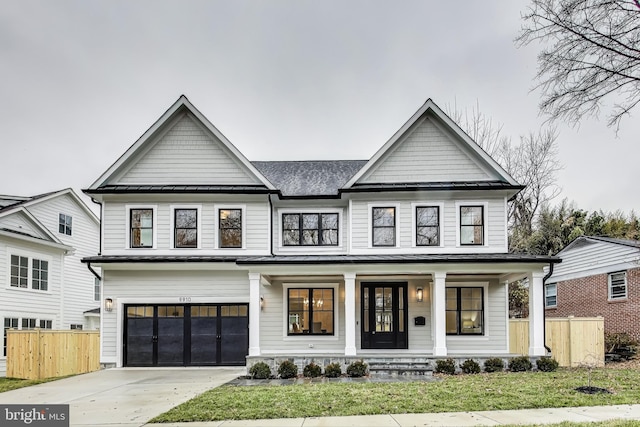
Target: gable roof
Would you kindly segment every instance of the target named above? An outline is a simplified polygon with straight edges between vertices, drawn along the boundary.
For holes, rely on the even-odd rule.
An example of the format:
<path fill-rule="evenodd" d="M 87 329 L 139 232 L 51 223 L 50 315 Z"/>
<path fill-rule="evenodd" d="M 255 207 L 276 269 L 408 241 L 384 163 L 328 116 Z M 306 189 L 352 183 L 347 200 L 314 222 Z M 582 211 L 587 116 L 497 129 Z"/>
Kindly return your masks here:
<path fill-rule="evenodd" d="M 171 122 L 182 113 L 188 112 L 212 135 L 230 152 L 233 157 L 260 182 L 267 188 L 274 190 L 273 186 L 212 123 L 194 107 L 183 94 L 178 99 L 145 133 L 84 192 L 91 194 L 93 190 L 99 189 L 101 186 L 112 184 L 109 180 L 124 170 L 137 155 L 143 152 L 166 127 Z"/>
<path fill-rule="evenodd" d="M 92 220 L 99 225 L 100 221 L 96 215 L 84 202 L 72 188 L 68 188 L 59 190 L 28 197 L 18 196 L 4 196 L 0 195 L 0 216 L 3 216 L 20 208 L 27 208 L 35 204 L 43 202 L 50 199 L 64 195 L 69 195 L 87 215 Z M 2 206 L 3 201 L 7 202 L 6 206 Z M 7 203 L 13 199 L 13 203 Z"/>
<path fill-rule="evenodd" d="M 558 252 L 558 256 L 564 252 L 571 249 L 579 247 L 585 244 L 594 243 L 603 243 L 624 246 L 629 247 L 636 248 L 640 250 L 640 241 L 627 239 L 622 239 L 612 238 L 604 236 L 579 236 Z"/>
<path fill-rule="evenodd" d="M 402 144 L 404 137 L 409 133 L 411 128 L 420 120 L 427 116 L 435 118 L 436 121 L 442 123 L 453 135 L 465 150 L 471 153 L 482 168 L 491 172 L 497 179 L 491 179 L 487 181 L 501 182 L 508 187 L 517 190 L 523 188 L 494 160 L 429 98 L 416 112 L 373 156 L 345 185 L 344 189 L 350 188 L 360 185 L 359 181 L 375 168 L 378 167 L 387 155 L 397 148 L 398 144 Z"/>

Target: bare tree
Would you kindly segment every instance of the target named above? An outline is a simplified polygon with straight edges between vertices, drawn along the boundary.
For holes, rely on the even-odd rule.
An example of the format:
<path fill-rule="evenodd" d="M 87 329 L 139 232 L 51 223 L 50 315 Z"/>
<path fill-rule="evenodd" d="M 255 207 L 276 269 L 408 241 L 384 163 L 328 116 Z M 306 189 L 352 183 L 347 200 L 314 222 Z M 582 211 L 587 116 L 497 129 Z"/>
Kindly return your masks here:
<path fill-rule="evenodd" d="M 505 136 L 502 132 L 503 130 L 503 124 L 494 121 L 491 117 L 487 116 L 480 111 L 479 101 L 476 101 L 476 105 L 470 110 L 466 107 L 463 111 L 457 107 L 455 101 L 453 107 L 446 105 L 445 109 L 450 117 L 486 152 L 497 161 L 503 146 L 510 143 L 510 137 Z"/>
<path fill-rule="evenodd" d="M 551 120 L 563 119 L 576 126 L 585 116 L 598 116 L 606 98 L 612 100 L 607 112 L 608 124 L 619 129 L 622 118 L 640 103 L 640 2 L 636 0 L 532 0 L 532 4 L 523 16 L 524 24 L 516 43 L 521 46 L 537 41 L 544 45 L 538 56 L 537 88 L 542 89 L 541 112 L 550 115 Z"/>

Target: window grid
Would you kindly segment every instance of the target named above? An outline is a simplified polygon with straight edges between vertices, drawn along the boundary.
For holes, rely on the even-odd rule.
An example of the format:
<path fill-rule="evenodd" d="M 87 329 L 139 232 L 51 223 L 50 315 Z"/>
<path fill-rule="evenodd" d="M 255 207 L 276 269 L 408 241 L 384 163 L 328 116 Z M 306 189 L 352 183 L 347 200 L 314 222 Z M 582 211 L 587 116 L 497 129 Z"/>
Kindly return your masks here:
<path fill-rule="evenodd" d="M 174 246 L 177 248 L 197 248 L 197 209 L 175 209 L 174 214 L 174 222 L 175 226 L 174 237 Z"/>
<path fill-rule="evenodd" d="M 338 238 L 339 234 L 338 217 L 338 213 L 287 213 L 282 215 L 283 237 L 283 246 L 338 246 Z"/>
<path fill-rule="evenodd" d="M 19 318 L 4 318 L 4 330 L 3 351 L 3 356 L 6 356 L 7 340 L 7 330 L 10 329 L 18 329 L 19 322 Z"/>
<path fill-rule="evenodd" d="M 546 285 L 545 286 L 545 307 L 549 308 L 550 307 L 556 307 L 557 305 L 557 284 L 555 283 L 551 283 Z"/>
<path fill-rule="evenodd" d="M 288 328 L 287 335 L 294 336 L 303 334 L 306 335 L 334 335 L 334 288 L 289 288 L 287 292 L 288 322 Z"/>
<path fill-rule="evenodd" d="M 68 235 L 72 235 L 72 217 L 68 215 L 60 213 L 59 216 L 59 233 L 62 234 Z"/>
<path fill-rule="evenodd" d="M 48 320 L 42 319 L 40 320 L 39 321 L 39 328 L 44 329 L 52 329 L 52 320 Z"/>
<path fill-rule="evenodd" d="M 392 247 L 396 246 L 396 207 L 372 207 L 372 246 L 379 247 Z"/>
<path fill-rule="evenodd" d="M 32 262 L 32 289 L 46 291 L 48 288 L 48 261 L 33 259 Z"/>
<path fill-rule="evenodd" d="M 130 245 L 133 248 L 149 248 L 153 247 L 153 209 L 146 208 L 144 209 L 131 209 L 130 214 L 130 230 L 131 228 Z"/>
<path fill-rule="evenodd" d="M 484 206 L 460 206 L 460 245 L 484 245 Z"/>
<path fill-rule="evenodd" d="M 626 299 L 627 297 L 627 291 L 626 270 L 621 272 L 610 273 L 608 276 L 609 287 L 609 300 Z"/>
<path fill-rule="evenodd" d="M 81 324 L 70 324 L 70 329 L 73 330 L 81 330 L 83 329 L 83 325 Z"/>
<path fill-rule="evenodd" d="M 94 300 L 96 301 L 100 301 L 100 293 L 101 285 L 100 278 L 99 280 L 96 276 L 94 279 Z"/>
<path fill-rule="evenodd" d="M 439 219 L 439 206 L 418 206 L 415 213 L 416 217 L 416 246 L 439 246 L 440 242 L 439 241 L 440 228 Z"/>
<path fill-rule="evenodd" d="M 447 335 L 484 335 L 484 288 L 480 287 L 446 287 L 446 331 Z"/>
<path fill-rule="evenodd" d="M 242 209 L 219 209 L 219 248 L 242 248 Z"/>
<path fill-rule="evenodd" d="M 28 274 L 29 258 L 15 255 L 11 255 L 11 263 L 10 284 L 12 287 L 27 288 L 28 286 Z"/>
<path fill-rule="evenodd" d="M 33 318 L 22 318 L 22 322 L 21 320 L 23 330 L 30 329 L 36 329 L 37 319 Z"/>

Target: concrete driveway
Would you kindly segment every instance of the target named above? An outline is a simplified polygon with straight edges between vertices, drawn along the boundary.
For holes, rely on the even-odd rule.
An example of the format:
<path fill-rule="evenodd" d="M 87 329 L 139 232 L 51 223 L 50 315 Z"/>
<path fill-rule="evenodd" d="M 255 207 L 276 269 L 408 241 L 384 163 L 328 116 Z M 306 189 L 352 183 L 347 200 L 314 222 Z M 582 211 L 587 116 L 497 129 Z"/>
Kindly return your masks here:
<path fill-rule="evenodd" d="M 109 369 L 6 392 L 0 394 L 0 404 L 70 404 L 70 426 L 142 426 L 152 418 L 205 391 L 223 384 L 241 375 L 246 375 L 246 367 L 225 367 L 203 368 L 141 368 Z"/>

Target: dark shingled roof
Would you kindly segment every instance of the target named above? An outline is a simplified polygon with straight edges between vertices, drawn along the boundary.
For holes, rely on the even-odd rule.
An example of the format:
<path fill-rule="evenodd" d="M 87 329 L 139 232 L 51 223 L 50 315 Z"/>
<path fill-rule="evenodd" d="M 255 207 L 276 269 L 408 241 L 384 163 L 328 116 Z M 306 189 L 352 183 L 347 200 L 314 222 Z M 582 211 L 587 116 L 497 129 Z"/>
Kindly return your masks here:
<path fill-rule="evenodd" d="M 16 196 L 0 195 L 0 212 L 12 209 L 31 201 L 46 197 L 59 191 L 59 190 L 32 196 Z"/>
<path fill-rule="evenodd" d="M 296 197 L 321 196 L 330 197 L 339 195 L 339 190 L 368 162 L 364 160 L 332 160 L 330 161 L 257 161 L 251 162 L 273 185 L 281 191 L 283 197 Z"/>

